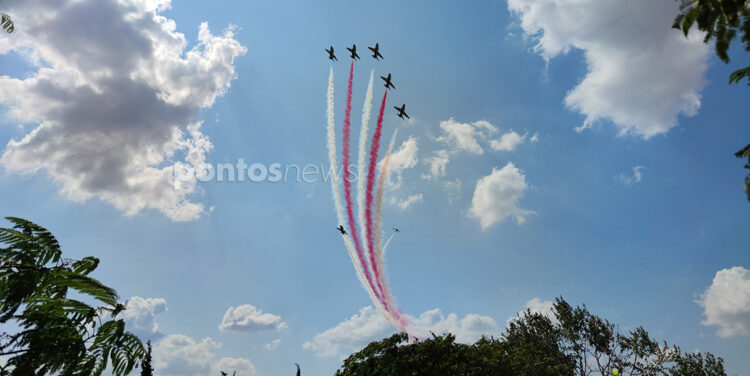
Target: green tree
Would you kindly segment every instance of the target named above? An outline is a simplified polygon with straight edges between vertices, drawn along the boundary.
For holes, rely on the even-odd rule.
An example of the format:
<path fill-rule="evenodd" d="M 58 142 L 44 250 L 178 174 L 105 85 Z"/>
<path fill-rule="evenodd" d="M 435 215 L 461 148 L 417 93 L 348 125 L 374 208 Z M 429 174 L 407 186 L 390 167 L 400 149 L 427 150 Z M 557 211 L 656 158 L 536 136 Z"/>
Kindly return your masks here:
<path fill-rule="evenodd" d="M 147 343 L 147 349 L 146 354 L 141 364 L 141 372 L 140 376 L 153 376 L 153 369 L 151 364 L 152 362 L 152 347 L 149 339 Z"/>
<path fill-rule="evenodd" d="M 467 375 L 560 376 L 610 375 L 615 368 L 621 375 L 638 376 L 664 375 L 675 376 L 725 376 L 722 359 L 709 354 L 682 354 L 679 348 L 660 344 L 649 336 L 645 329 L 641 327 L 622 335 L 613 324 L 589 312 L 586 307 L 572 307 L 563 298 L 557 298 L 553 306 L 553 318 L 526 310 L 510 323 L 506 331 L 499 339 L 483 337 L 472 345 L 456 343 L 453 334 L 434 335 L 428 339 L 412 344 L 407 344 L 408 336 L 402 333 L 371 343 L 360 351 L 349 356 L 335 376 Z"/>
<path fill-rule="evenodd" d="M 10 16 L 4 12 L 0 12 L 0 25 L 4 31 L 5 30 L 8 33 L 12 33 L 14 30 L 14 24 Z"/>
<path fill-rule="evenodd" d="M 0 323 L 20 327 L 17 332 L 0 334 L 0 354 L 6 362 L 0 367 L 0 375 L 41 376 L 51 374 L 66 376 L 100 375 L 108 365 L 112 365 L 112 372 L 117 376 L 129 374 L 138 364 L 145 354 L 144 346 L 136 336 L 126 331 L 124 321 L 115 317 L 126 308 L 117 301 L 117 293 L 89 275 L 99 265 L 99 259 L 92 257 L 86 257 L 80 260 L 63 259 L 58 241 L 47 229 L 21 218 L 5 217 L 13 224 L 13 228 L 0 228 Z M 95 301 L 98 305 L 93 306 L 72 297 L 71 293 L 82 298 Z"/>
<path fill-rule="evenodd" d="M 750 51 L 750 0 L 682 0 L 681 10 L 673 23 L 673 27 L 682 30 L 686 38 L 693 25 L 697 25 L 698 30 L 705 32 L 704 42 L 707 43 L 713 40 L 715 44 L 715 54 L 725 63 L 729 63 L 730 59 L 728 53 L 731 42 L 739 35 L 746 51 Z M 729 77 L 729 84 L 737 83 L 746 78 L 750 86 L 750 66 L 733 71 Z M 747 158 L 749 163 L 744 166 L 750 170 L 750 143 L 734 155 L 739 158 Z M 750 202 L 750 174 L 745 179 L 744 188 Z"/>

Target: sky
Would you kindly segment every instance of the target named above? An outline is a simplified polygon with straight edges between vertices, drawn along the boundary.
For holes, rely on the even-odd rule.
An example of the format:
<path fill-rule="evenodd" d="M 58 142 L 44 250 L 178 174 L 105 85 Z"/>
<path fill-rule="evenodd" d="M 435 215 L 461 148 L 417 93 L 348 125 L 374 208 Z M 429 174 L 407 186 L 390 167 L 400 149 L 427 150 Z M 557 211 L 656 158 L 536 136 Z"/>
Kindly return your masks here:
<path fill-rule="evenodd" d="M 361 60 L 354 62 L 353 123 L 355 141 L 369 75 L 392 75 L 396 89 L 389 92 L 383 131 L 386 141 L 399 130 L 383 207 L 384 229 L 401 228 L 386 252 L 387 281 L 401 308 L 423 327 L 455 333 L 464 342 L 502 333 L 508 320 L 524 309 L 548 313 L 558 295 L 618 324 L 623 332 L 640 326 L 687 351 L 709 351 L 724 358 L 729 374 L 742 374 L 750 365 L 750 255 L 747 251 L 750 208 L 742 187 L 744 162 L 732 155 L 750 140 L 746 114 L 750 90 L 745 84 L 727 85 L 730 72 L 750 64 L 750 57 L 734 44 L 729 65 L 720 62 L 695 29 L 688 38 L 670 27 L 678 6 L 674 0 L 584 1 L 517 0 L 462 3 L 408 2 L 213 2 L 154 0 L 5 0 L 0 6 L 15 19 L 16 32 L 0 37 L 0 215 L 25 217 L 49 229 L 59 238 L 65 258 L 100 257 L 95 277 L 115 288 L 129 307 L 124 317 L 132 331 L 154 343 L 155 367 L 159 375 L 206 375 L 233 368 L 240 375 L 290 375 L 298 362 L 305 374 L 333 374 L 345 356 L 395 331 L 377 312 L 359 281 L 338 232 L 330 184 L 315 173 L 303 182 L 292 167 L 286 179 L 226 180 L 189 175 L 174 185 L 174 171 L 199 166 L 238 163 L 287 166 L 327 165 L 326 102 L 329 68 L 334 70 L 337 130 L 343 117 L 349 60 L 345 48 L 356 42 Z M 373 60 L 364 48 L 378 42 L 384 59 Z M 406 104 L 410 120 L 397 119 L 391 106 Z M 324 49 L 333 44 L 339 62 L 330 62 Z M 376 83 L 373 96 L 380 99 L 384 88 Z"/>

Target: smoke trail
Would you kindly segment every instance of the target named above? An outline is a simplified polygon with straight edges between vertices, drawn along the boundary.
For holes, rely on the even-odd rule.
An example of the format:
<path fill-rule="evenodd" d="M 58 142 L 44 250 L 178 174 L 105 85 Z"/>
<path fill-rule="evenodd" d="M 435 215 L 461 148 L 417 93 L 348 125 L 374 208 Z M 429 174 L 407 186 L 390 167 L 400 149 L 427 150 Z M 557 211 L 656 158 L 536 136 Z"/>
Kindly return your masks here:
<path fill-rule="evenodd" d="M 327 110 L 328 122 L 328 140 L 329 158 L 333 176 L 331 183 L 336 212 L 339 224 L 344 224 L 344 213 L 342 205 L 338 182 L 337 167 L 336 147 L 334 113 L 334 91 L 333 68 L 330 69 L 328 92 L 327 98 L 328 106 Z M 367 286 L 366 281 L 356 257 L 351 247 L 348 237 L 342 234 L 342 238 L 345 242 L 348 252 L 357 272 L 358 277 L 363 285 L 370 295 L 372 294 Z"/>
<path fill-rule="evenodd" d="M 382 202 L 384 189 L 388 174 L 388 167 L 394 146 L 396 137 L 398 133 L 396 129 L 389 144 L 386 155 L 382 163 L 374 206 L 376 211 L 375 216 L 374 229 L 375 235 L 374 257 L 376 261 L 375 266 L 378 271 L 380 285 L 384 288 L 383 295 L 394 316 L 394 319 L 399 323 L 395 327 L 404 332 L 408 332 L 408 324 L 406 319 L 404 318 L 403 313 L 395 302 L 393 297 L 389 290 L 385 276 L 385 268 L 383 255 L 386 248 L 395 235 L 395 233 L 390 236 L 385 245 L 381 248 L 382 232 Z"/>
<path fill-rule="evenodd" d="M 357 199 L 359 223 L 361 224 L 365 223 L 365 183 L 366 147 L 373 96 L 373 84 L 374 72 L 371 72 L 364 103 L 362 117 L 362 124 L 360 132 L 358 164 L 358 174 Z M 365 254 L 369 256 L 372 250 L 365 242 L 364 245 Z M 364 240 L 366 237 L 366 231 L 364 225 L 361 229 L 361 235 Z"/>
<path fill-rule="evenodd" d="M 373 220 L 372 214 L 373 196 L 373 188 L 375 180 L 377 157 L 382 131 L 382 126 L 384 110 L 388 91 L 385 90 L 380 109 L 376 127 L 373 136 L 370 152 L 370 156 L 367 180 L 366 195 L 366 230 L 369 249 L 374 249 Z M 376 262 L 374 252 L 370 252 L 370 265 L 373 269 L 373 273 L 379 290 L 383 292 L 382 282 L 380 276 L 380 272 Z M 389 306 L 386 301 L 386 306 Z"/>
<path fill-rule="evenodd" d="M 382 247 L 381 256 L 382 257 L 384 257 L 386 251 L 389 244 L 394 237 L 395 237 L 396 233 L 394 232 L 386 241 Z"/>
<path fill-rule="evenodd" d="M 353 75 L 353 67 L 354 63 L 352 62 L 350 69 L 347 91 L 347 103 L 345 111 L 345 116 L 343 128 L 343 142 L 344 188 L 347 214 L 351 237 L 366 280 L 368 284 L 382 305 L 387 306 L 373 283 L 368 265 L 363 253 L 362 246 L 358 237 L 356 223 L 354 218 L 352 197 L 351 192 L 351 181 L 349 168 L 350 164 L 350 130 L 352 89 Z"/>

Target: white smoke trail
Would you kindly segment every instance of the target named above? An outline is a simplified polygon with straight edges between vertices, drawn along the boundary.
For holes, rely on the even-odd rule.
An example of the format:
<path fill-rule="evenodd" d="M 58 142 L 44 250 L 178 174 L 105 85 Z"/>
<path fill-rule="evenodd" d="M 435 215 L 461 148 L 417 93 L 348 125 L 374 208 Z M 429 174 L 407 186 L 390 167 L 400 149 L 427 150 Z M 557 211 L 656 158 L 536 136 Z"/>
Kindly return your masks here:
<path fill-rule="evenodd" d="M 363 108 L 359 145 L 357 185 L 357 198 L 359 223 L 364 224 L 366 220 L 365 215 L 365 185 L 366 147 L 373 96 L 373 84 L 374 72 L 371 71 Z M 367 242 L 363 242 L 366 259 L 370 253 Z M 360 227 L 362 239 L 366 239 L 366 229 L 364 225 Z"/>
<path fill-rule="evenodd" d="M 344 225 L 344 212 L 339 187 L 339 178 L 337 174 L 337 159 L 334 114 L 334 81 L 333 70 L 331 66 L 330 72 L 327 98 L 328 134 L 328 143 L 330 166 L 332 173 L 332 178 L 331 183 L 334 202 L 338 221 L 340 225 Z M 366 280 L 364 276 L 359 263 L 350 243 L 348 236 L 342 234 L 342 237 L 345 242 L 349 255 L 354 265 L 361 282 L 374 302 L 379 301 L 373 297 L 373 292 L 367 286 Z"/>
<path fill-rule="evenodd" d="M 394 232 L 386 241 L 382 247 L 382 249 L 381 254 L 383 258 L 385 254 L 388 246 L 392 239 L 395 237 L 396 233 Z"/>

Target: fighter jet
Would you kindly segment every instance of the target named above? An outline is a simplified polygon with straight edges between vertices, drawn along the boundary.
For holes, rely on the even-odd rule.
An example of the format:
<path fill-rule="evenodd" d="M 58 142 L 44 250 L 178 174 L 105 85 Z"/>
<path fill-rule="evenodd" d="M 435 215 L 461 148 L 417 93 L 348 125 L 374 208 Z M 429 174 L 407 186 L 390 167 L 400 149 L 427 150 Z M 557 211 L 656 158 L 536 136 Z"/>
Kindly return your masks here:
<path fill-rule="evenodd" d="M 377 42 L 375 46 L 376 47 L 369 47 L 368 45 L 368 49 L 372 51 L 373 53 L 372 57 L 376 59 L 377 60 L 379 60 L 379 58 L 383 58 L 383 57 L 379 52 L 379 46 Z"/>
<path fill-rule="evenodd" d="M 404 115 L 408 120 L 409 118 L 408 114 L 406 114 L 405 109 L 405 104 L 402 104 L 402 106 L 400 108 L 396 106 L 394 106 L 395 109 L 400 112 L 396 115 L 402 119 L 404 118 Z"/>
<path fill-rule="evenodd" d="M 393 229 L 395 233 L 401 232 L 399 231 L 401 230 L 395 227 Z"/>
<path fill-rule="evenodd" d="M 354 43 L 352 48 L 346 48 L 351 54 L 351 58 L 354 59 L 360 59 L 356 51 L 356 43 L 355 45 Z"/>
<path fill-rule="evenodd" d="M 329 55 L 329 59 L 335 61 L 337 61 L 337 59 L 335 55 L 334 54 L 334 49 L 332 45 L 330 48 L 330 50 L 325 48 L 325 50 Z"/>
<path fill-rule="evenodd" d="M 342 225 L 341 225 L 337 227 L 337 231 L 338 230 L 340 231 L 342 235 L 347 235 L 347 233 Z"/>
<path fill-rule="evenodd" d="M 385 77 L 381 76 L 380 78 L 385 81 L 384 87 L 385 86 L 387 90 L 389 87 L 395 89 L 395 87 L 391 82 L 391 73 L 389 73 L 387 77 Z"/>

